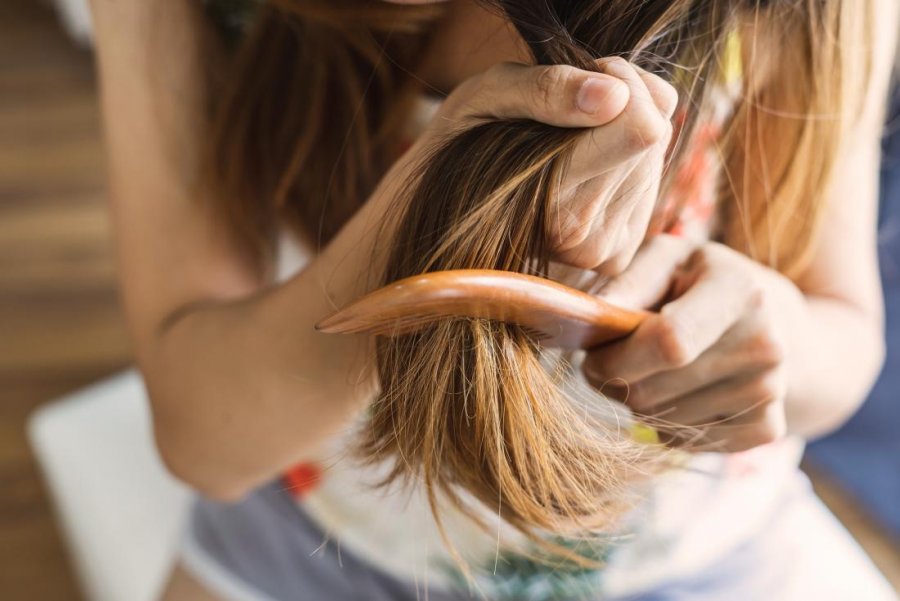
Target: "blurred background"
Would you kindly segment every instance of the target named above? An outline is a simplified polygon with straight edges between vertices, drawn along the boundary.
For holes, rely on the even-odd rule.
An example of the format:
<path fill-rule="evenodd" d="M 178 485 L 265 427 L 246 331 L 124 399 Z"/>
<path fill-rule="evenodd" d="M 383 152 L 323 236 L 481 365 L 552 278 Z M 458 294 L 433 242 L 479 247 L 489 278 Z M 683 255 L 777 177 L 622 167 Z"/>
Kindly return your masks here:
<path fill-rule="evenodd" d="M 0 599 L 54 601 L 85 599 L 88 589 L 78 546 L 59 526 L 59 506 L 65 495 L 42 468 L 29 442 L 27 423 L 36 409 L 130 365 L 129 349 L 117 300 L 105 199 L 104 164 L 95 80 L 87 38 L 88 24 L 75 2 L 27 0 L 3 0 L 0 4 Z M 900 425 L 900 312 L 900 256 L 900 138 L 887 138 L 881 239 L 882 265 L 889 308 L 890 349 L 884 375 L 864 410 L 842 431 L 811 446 L 806 465 L 820 494 L 896 586 L 900 590 L 900 437 L 895 433 Z M 140 528 L 130 541 L 139 548 L 144 543 Z M 115 560 L 101 569 L 118 570 Z M 898 129 L 890 122 L 887 132 Z"/>
<path fill-rule="evenodd" d="M 0 599 L 49 601 L 82 599 L 40 472 L 26 437 L 26 419 L 36 407 L 116 370 L 129 363 L 129 350 L 117 302 L 104 195 L 104 161 L 92 59 L 86 47 L 77 45 L 63 30 L 53 6 L 38 0 L 1 0 L 0 5 Z"/>

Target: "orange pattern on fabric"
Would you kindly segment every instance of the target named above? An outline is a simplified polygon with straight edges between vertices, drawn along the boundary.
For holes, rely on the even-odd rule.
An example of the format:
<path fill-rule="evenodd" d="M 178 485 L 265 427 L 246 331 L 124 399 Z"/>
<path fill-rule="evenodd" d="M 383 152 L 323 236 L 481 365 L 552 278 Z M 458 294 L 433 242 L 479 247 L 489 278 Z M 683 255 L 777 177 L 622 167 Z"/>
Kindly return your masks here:
<path fill-rule="evenodd" d="M 317 463 L 309 462 L 305 462 L 297 465 L 286 472 L 283 477 L 283 481 L 286 488 L 293 496 L 299 498 L 304 496 L 309 492 L 315 489 L 321 481 L 322 471 Z"/>
<path fill-rule="evenodd" d="M 718 124 L 707 123 L 697 126 L 690 141 L 691 147 L 678 166 L 667 195 L 662 199 L 651 224 L 648 236 L 663 233 L 679 236 L 686 236 L 690 227 L 704 227 L 714 217 L 716 206 L 715 174 L 719 163 L 715 145 L 722 131 Z M 676 137 L 686 121 L 686 115 L 683 110 L 676 118 Z"/>

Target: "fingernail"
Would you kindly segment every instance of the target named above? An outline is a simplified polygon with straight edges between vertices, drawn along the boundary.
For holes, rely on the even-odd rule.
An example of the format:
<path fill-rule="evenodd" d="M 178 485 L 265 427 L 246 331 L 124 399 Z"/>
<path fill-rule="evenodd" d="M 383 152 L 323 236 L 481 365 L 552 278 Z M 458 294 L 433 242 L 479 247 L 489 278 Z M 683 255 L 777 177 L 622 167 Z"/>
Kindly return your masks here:
<path fill-rule="evenodd" d="M 627 88 L 624 83 L 614 78 L 610 77 L 595 76 L 585 80 L 577 94 L 576 99 L 576 104 L 580 111 L 590 114 L 596 113 L 605 106 L 612 95 L 620 91 L 625 92 Z"/>

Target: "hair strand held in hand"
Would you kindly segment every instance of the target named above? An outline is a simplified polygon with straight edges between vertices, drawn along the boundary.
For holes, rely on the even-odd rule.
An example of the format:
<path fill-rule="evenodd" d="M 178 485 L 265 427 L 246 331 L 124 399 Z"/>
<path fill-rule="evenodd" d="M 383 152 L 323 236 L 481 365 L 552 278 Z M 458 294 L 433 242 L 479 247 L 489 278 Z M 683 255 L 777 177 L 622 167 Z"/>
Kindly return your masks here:
<path fill-rule="evenodd" d="M 866 27 L 853 0 L 826 2 L 815 0 L 498 0 L 484 3 L 506 14 L 528 44 L 538 64 L 567 64 L 594 71 L 599 57 L 621 56 L 669 80 L 678 88 L 687 119 L 669 158 L 671 175 L 692 135 L 692 127 L 709 109 L 708 95 L 719 74 L 731 32 L 740 31 L 745 66 L 739 100 L 720 143 L 727 170 L 719 192 L 727 221 L 723 224 L 725 242 L 789 274 L 801 271 L 816 241 L 822 196 L 835 162 L 839 139 L 861 93 L 851 76 L 867 72 L 861 56 Z M 547 534 L 576 536 L 609 528 L 628 506 L 635 484 L 667 464 L 661 447 L 633 442 L 628 431 L 604 420 L 601 394 L 584 395 L 570 385 L 571 371 L 553 361 L 525 331 L 512 325 L 473 319 L 447 319 L 413 334 L 378 340 L 378 365 L 383 391 L 371 410 L 360 452 L 370 461 L 394 461 L 389 479 L 422 481 L 437 512 L 444 502 L 469 512 L 478 521 L 480 503 L 534 541 Z M 252 35 L 236 55 L 233 84 L 217 111 L 212 168 L 220 201 L 236 224 L 254 224 L 244 238 L 262 255 L 277 215 L 285 215 L 308 237 L 325 243 L 355 211 L 387 169 L 385 149 L 396 143 L 401 120 L 419 86 L 409 74 L 440 8 L 399 7 L 364 1 L 281 0 L 261 9 Z M 535 122 L 486 119 L 441 141 L 398 203 L 399 222 L 383 282 L 443 269 L 498 269 L 546 276 L 550 256 L 544 240 L 551 198 L 582 131 L 557 128 Z"/>

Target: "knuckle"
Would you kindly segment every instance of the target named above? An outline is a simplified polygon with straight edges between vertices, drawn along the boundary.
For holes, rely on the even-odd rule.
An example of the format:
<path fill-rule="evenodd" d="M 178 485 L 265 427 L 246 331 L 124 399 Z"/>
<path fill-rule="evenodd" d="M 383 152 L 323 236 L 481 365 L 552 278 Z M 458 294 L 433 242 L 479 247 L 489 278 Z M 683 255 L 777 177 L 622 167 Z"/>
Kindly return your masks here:
<path fill-rule="evenodd" d="M 689 249 L 694 243 L 685 237 L 665 233 L 661 233 L 652 238 L 648 245 L 648 250 L 656 250 L 662 255 L 667 255 L 671 253 L 681 254 L 685 249 Z"/>
<path fill-rule="evenodd" d="M 678 105 L 680 99 L 677 89 L 671 84 L 659 77 L 658 93 L 663 97 L 664 110 L 670 115 L 672 114 Z"/>
<path fill-rule="evenodd" d="M 637 383 L 629 383 L 627 387 L 624 400 L 633 408 L 639 411 L 643 411 L 649 408 L 648 398 L 641 386 Z"/>
<path fill-rule="evenodd" d="M 573 198 L 571 201 L 567 201 L 565 206 L 558 210 L 559 218 L 549 220 L 549 224 L 560 243 L 559 248 L 564 249 L 574 247 L 585 242 L 593 231 L 596 219 L 596 211 L 587 203 L 579 203 L 577 198 Z"/>
<path fill-rule="evenodd" d="M 461 116 L 465 111 L 464 109 L 472 103 L 477 94 L 477 92 L 483 85 L 484 74 L 479 74 L 468 79 L 459 84 L 447 97 L 442 104 L 440 110 L 440 114 L 445 118 L 455 119 Z"/>
<path fill-rule="evenodd" d="M 739 258 L 744 259 L 745 255 L 720 242 L 714 241 L 708 241 L 703 245 L 711 253 L 720 258 Z"/>
<path fill-rule="evenodd" d="M 599 60 L 598 64 L 601 69 L 604 69 L 608 67 L 612 67 L 614 69 L 618 68 L 619 69 L 626 67 L 630 68 L 630 64 L 627 60 L 620 56 L 612 56 L 608 57 L 605 57 Z"/>
<path fill-rule="evenodd" d="M 668 142 L 672 134 L 672 124 L 666 119 L 658 115 L 647 114 L 637 117 L 625 124 L 625 140 L 629 147 L 637 151 L 647 150 Z"/>
<path fill-rule="evenodd" d="M 598 262 L 594 257 L 594 253 L 588 250 L 579 247 L 559 252 L 559 258 L 564 261 L 567 265 L 586 271 L 590 270 L 596 267 Z"/>
<path fill-rule="evenodd" d="M 782 417 L 773 416 L 740 428 L 725 438 L 725 450 L 729 452 L 739 452 L 748 450 L 775 442 L 785 436 L 787 431 L 786 422 Z"/>
<path fill-rule="evenodd" d="M 746 436 L 729 436 L 724 439 L 723 451 L 730 453 L 736 453 L 748 450 L 756 446 L 753 442 L 752 439 Z"/>
<path fill-rule="evenodd" d="M 760 313 L 768 310 L 771 304 L 769 296 L 764 287 L 754 280 L 748 278 L 744 283 L 746 290 L 748 307 L 752 310 Z"/>
<path fill-rule="evenodd" d="M 771 370 L 756 378 L 753 383 L 752 391 L 755 402 L 768 405 L 780 399 L 784 395 L 785 389 L 785 385 L 782 377 L 779 371 L 775 370 Z"/>
<path fill-rule="evenodd" d="M 509 87 L 502 82 L 510 80 L 515 69 L 523 67 L 510 63 L 498 63 L 479 73 L 467 78 L 454 88 L 441 105 L 439 113 L 444 117 L 452 120 L 456 120 L 470 116 L 474 112 L 490 112 L 490 105 L 496 105 L 500 92 Z"/>
<path fill-rule="evenodd" d="M 606 397 L 624 403 L 630 403 L 630 388 L 628 384 L 620 379 L 616 378 L 608 378 L 596 386 L 597 390 Z"/>
<path fill-rule="evenodd" d="M 679 101 L 679 95 L 677 89 L 670 83 L 658 75 L 654 73 L 647 72 L 644 78 L 646 85 L 654 100 L 658 113 L 667 120 L 671 118 L 677 108 Z"/>
<path fill-rule="evenodd" d="M 786 432 L 786 428 L 784 424 L 783 420 L 771 419 L 767 419 L 756 424 L 746 435 L 745 441 L 749 448 L 760 446 L 772 443 L 783 437 Z"/>
<path fill-rule="evenodd" d="M 582 363 L 581 369 L 587 381 L 594 386 L 598 388 L 602 387 L 608 379 L 605 372 L 602 359 L 597 358 L 594 354 L 588 353 Z"/>
<path fill-rule="evenodd" d="M 622 273 L 627 270 L 632 261 L 632 253 L 626 250 L 622 251 L 606 243 L 602 244 L 596 245 L 592 252 L 593 262 L 593 266 L 589 269 L 602 275 L 615 276 Z"/>
<path fill-rule="evenodd" d="M 727 260 L 728 253 L 728 249 L 722 245 L 714 242 L 707 242 L 699 246 L 695 254 L 695 259 L 708 266 L 720 262 Z"/>
<path fill-rule="evenodd" d="M 753 447 L 761 446 L 772 443 L 778 440 L 779 436 L 774 429 L 767 427 L 763 427 L 758 430 L 757 436 L 753 439 L 751 443 Z"/>
<path fill-rule="evenodd" d="M 559 104 L 558 100 L 564 92 L 567 83 L 571 78 L 574 71 L 573 67 L 558 65 L 538 67 L 534 77 L 530 97 L 536 110 L 550 112 Z"/>
<path fill-rule="evenodd" d="M 786 351 L 784 342 L 776 334 L 770 323 L 765 326 L 761 327 L 759 331 L 749 339 L 747 351 L 754 362 L 762 366 L 769 367 L 776 367 L 782 364 L 785 360 Z"/>
<path fill-rule="evenodd" d="M 566 252 L 563 256 L 571 266 L 585 271 L 589 271 L 595 269 L 604 262 L 605 252 L 602 248 L 598 249 L 588 246 L 584 247 L 579 247 Z"/>
<path fill-rule="evenodd" d="M 765 291 L 753 284 L 746 285 L 747 290 L 746 295 L 746 310 L 752 315 L 760 316 L 765 313 L 768 307 L 768 300 Z"/>
<path fill-rule="evenodd" d="M 696 357 L 696 353 L 689 328 L 679 321 L 670 317 L 663 316 L 657 323 L 655 339 L 659 356 L 665 365 L 671 368 L 683 367 L 691 363 Z"/>

